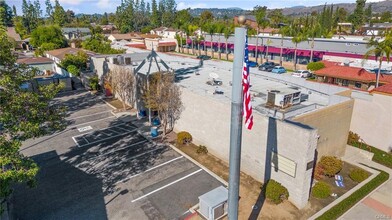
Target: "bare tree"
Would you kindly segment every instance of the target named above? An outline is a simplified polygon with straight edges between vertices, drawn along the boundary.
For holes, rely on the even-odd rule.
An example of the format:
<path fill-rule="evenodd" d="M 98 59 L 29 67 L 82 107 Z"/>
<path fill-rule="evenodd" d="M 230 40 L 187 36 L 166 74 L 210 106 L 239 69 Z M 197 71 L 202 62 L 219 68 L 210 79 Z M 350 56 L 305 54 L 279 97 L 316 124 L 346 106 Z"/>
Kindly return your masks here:
<path fill-rule="evenodd" d="M 146 92 L 143 98 L 145 103 L 146 103 L 146 107 L 150 108 L 158 112 L 158 116 L 162 124 L 163 128 L 163 138 L 168 132 L 168 126 L 170 131 L 173 129 L 176 120 L 178 120 L 182 111 L 181 92 L 179 88 L 174 82 L 174 75 L 170 73 L 157 72 L 151 75 L 149 86 L 149 88 Z"/>
<path fill-rule="evenodd" d="M 110 71 L 106 79 L 110 84 L 114 94 L 117 97 L 122 101 L 124 111 L 126 108 L 126 102 L 132 105 L 133 105 L 135 98 L 135 92 L 136 80 L 132 70 L 129 69 L 121 66 L 117 66 L 110 70 Z"/>

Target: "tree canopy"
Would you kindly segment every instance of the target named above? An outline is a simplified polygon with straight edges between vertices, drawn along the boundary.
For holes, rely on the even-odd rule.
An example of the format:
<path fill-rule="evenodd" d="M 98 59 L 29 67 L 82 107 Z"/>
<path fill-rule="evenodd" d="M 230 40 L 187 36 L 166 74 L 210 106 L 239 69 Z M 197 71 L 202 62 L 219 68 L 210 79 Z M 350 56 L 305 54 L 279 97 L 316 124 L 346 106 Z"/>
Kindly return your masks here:
<path fill-rule="evenodd" d="M 61 29 L 58 26 L 52 25 L 48 26 L 40 26 L 31 33 L 31 37 L 30 42 L 34 47 L 40 47 L 44 44 L 52 43 L 51 47 L 54 47 L 54 49 L 66 47 L 67 46 L 67 42 L 65 38 L 62 33 Z"/>
<path fill-rule="evenodd" d="M 12 185 L 16 183 L 26 183 L 32 187 L 35 182 L 35 176 L 38 171 L 38 166 L 30 159 L 26 157 L 20 152 L 21 142 L 29 138 L 34 138 L 63 129 L 65 125 L 64 121 L 65 109 L 62 107 L 53 103 L 52 101 L 54 97 L 64 86 L 53 84 L 39 87 L 38 91 L 33 92 L 23 89 L 22 85 L 33 81 L 36 71 L 23 65 L 15 66 L 16 58 L 11 52 L 10 44 L 4 31 L 4 29 L 0 28 L 0 64 L 3 68 L 0 68 L 0 106 L 0 123 L 1 127 L 0 138 L 0 199 L 7 199 L 12 191 Z"/>

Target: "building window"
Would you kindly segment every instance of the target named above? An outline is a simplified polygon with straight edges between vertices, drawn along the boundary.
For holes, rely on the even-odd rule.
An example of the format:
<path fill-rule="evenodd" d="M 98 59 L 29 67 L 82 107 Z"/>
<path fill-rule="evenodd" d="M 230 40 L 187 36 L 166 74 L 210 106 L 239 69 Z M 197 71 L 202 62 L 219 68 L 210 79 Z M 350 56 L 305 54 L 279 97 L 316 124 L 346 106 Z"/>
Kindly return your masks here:
<path fill-rule="evenodd" d="M 362 85 L 360 82 L 355 82 L 355 88 L 359 88 L 360 89 Z"/>
<path fill-rule="evenodd" d="M 342 82 L 342 86 L 348 86 L 348 80 L 343 79 Z"/>
<path fill-rule="evenodd" d="M 346 43 L 346 46 L 351 46 L 351 43 Z"/>

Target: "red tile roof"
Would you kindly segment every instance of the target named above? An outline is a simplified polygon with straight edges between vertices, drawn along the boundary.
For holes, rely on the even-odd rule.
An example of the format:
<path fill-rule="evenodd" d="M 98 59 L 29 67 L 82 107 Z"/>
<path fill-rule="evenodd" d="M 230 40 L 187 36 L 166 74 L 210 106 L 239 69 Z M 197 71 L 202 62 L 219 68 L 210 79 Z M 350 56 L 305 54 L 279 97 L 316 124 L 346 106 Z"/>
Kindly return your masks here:
<path fill-rule="evenodd" d="M 363 68 L 361 68 L 345 66 L 333 65 L 335 66 L 331 66 L 315 71 L 315 74 L 319 76 L 325 76 L 343 79 L 369 83 L 377 81 L 376 80 L 376 74 L 368 72 Z M 381 74 L 380 77 L 380 82 L 383 83 L 392 83 L 392 76 L 390 75 Z"/>
<path fill-rule="evenodd" d="M 159 42 L 158 46 L 175 46 L 178 45 L 174 42 Z"/>
<path fill-rule="evenodd" d="M 339 63 L 325 60 L 320 61 L 323 63 L 324 63 L 325 67 L 327 67 L 339 65 Z"/>
<path fill-rule="evenodd" d="M 385 85 L 379 87 L 372 90 L 371 92 L 381 93 L 384 94 L 388 94 L 392 95 L 392 83 Z"/>
<path fill-rule="evenodd" d="M 78 53 L 76 52 L 83 51 L 89 56 L 93 56 L 97 54 L 96 53 L 82 49 L 76 48 L 66 47 L 68 48 L 54 49 L 56 50 L 46 51 L 47 56 L 48 55 L 50 55 L 59 59 L 60 60 L 64 59 L 65 55 L 68 54 L 72 54 L 74 55 Z"/>
<path fill-rule="evenodd" d="M 51 63 L 55 62 L 53 60 L 46 57 L 29 57 L 25 58 L 22 58 L 17 60 L 17 63 L 20 64 L 42 64 Z"/>

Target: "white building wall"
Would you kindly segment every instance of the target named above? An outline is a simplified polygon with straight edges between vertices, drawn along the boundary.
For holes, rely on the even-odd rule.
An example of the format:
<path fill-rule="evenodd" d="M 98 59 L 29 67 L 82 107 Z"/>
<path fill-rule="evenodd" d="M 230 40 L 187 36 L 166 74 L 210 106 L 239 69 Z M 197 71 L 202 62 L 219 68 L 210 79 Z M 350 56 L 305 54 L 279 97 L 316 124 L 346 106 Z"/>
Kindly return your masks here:
<path fill-rule="evenodd" d="M 392 96 L 388 95 L 376 94 L 369 94 L 362 92 L 357 92 L 353 91 L 352 96 L 355 100 L 352 119 L 351 123 L 350 130 L 356 133 L 368 144 L 388 152 L 392 150 Z"/>
<path fill-rule="evenodd" d="M 307 203 L 309 196 L 311 183 L 312 169 L 306 170 L 307 163 L 314 160 L 317 141 L 317 130 L 300 124 L 296 124 L 272 119 L 255 113 L 254 116 L 254 128 L 250 131 L 243 128 L 241 163 L 241 170 L 248 174 L 257 180 L 263 182 L 271 178 L 281 183 L 288 189 L 290 195 L 289 200 L 293 202 L 298 208 L 303 208 Z M 184 106 L 184 110 L 175 126 L 175 131 L 180 131 L 184 130 L 190 132 L 194 139 L 194 144 L 201 144 L 206 145 L 210 153 L 227 162 L 229 157 L 230 126 L 231 110 L 229 102 L 223 103 L 213 98 L 196 94 L 186 89 L 182 89 L 182 101 Z M 295 178 L 281 171 L 275 171 L 270 162 L 272 158 L 271 151 L 275 151 L 280 155 L 296 163 L 296 171 Z"/>

